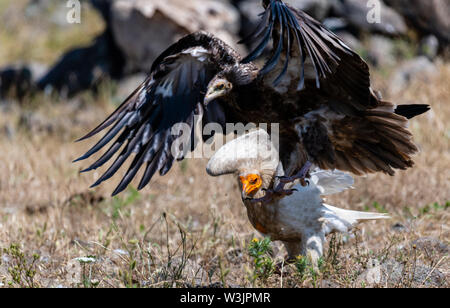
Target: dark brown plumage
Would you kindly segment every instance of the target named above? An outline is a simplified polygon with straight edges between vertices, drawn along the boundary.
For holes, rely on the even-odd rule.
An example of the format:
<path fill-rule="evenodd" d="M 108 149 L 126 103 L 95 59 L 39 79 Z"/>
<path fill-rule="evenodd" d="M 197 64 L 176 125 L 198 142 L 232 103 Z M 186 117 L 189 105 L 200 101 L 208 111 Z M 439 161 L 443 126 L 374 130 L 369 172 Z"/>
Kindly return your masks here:
<path fill-rule="evenodd" d="M 166 174 L 175 160 L 182 160 L 189 149 L 180 147 L 174 154 L 171 149 L 175 139 L 179 137 L 171 135 L 171 129 L 178 123 L 188 123 L 193 135 L 194 116 L 203 117 L 203 126 L 210 122 L 227 123 L 280 123 L 280 156 L 287 175 L 295 173 L 308 160 L 325 169 L 338 169 L 358 174 L 382 172 L 392 175 L 395 169 L 405 169 L 413 165 L 411 157 L 417 150 L 407 126 L 408 119 L 427 111 L 429 106 L 420 105 L 398 106 L 379 100 L 374 94 L 370 86 L 370 76 L 367 64 L 335 35 L 318 22 L 303 12 L 295 9 L 278 0 L 264 0 L 265 12 L 262 16 L 261 23 L 248 39 L 259 42 L 258 46 L 243 60 L 234 50 L 211 34 L 200 32 L 188 35 L 170 47 L 156 60 L 146 81 L 106 120 L 81 140 L 88 138 L 111 126 L 109 132 L 89 151 L 78 160 L 84 160 L 96 153 L 116 138 L 110 147 L 87 171 L 99 168 L 111 159 L 116 153 L 120 153 L 107 171 L 93 186 L 97 185 L 113 176 L 131 155 L 135 154 L 128 171 L 113 194 L 123 191 L 135 176 L 140 168 L 145 164 L 145 172 L 139 186 L 139 190 L 147 185 L 155 173 Z M 274 47 L 269 58 L 261 69 L 252 62 L 261 56 L 272 39 Z M 191 138 L 191 149 L 196 142 Z"/>

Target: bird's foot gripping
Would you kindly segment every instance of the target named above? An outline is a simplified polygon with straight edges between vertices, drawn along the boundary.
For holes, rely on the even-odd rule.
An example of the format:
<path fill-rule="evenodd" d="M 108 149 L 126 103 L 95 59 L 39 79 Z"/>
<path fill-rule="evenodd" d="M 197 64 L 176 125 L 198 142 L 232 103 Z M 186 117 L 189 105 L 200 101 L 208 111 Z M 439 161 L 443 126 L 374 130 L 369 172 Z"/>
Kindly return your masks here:
<path fill-rule="evenodd" d="M 252 202 L 257 203 L 269 203 L 276 198 L 280 198 L 292 195 L 297 189 L 284 189 L 285 185 L 289 183 L 293 183 L 294 181 L 299 180 L 302 182 L 302 185 L 306 185 L 306 183 L 303 183 L 307 174 L 312 166 L 312 163 L 308 161 L 297 174 L 291 177 L 279 177 L 279 184 L 273 189 L 269 189 L 265 190 L 266 195 L 262 198 L 256 199 L 252 199 Z"/>
<path fill-rule="evenodd" d="M 256 203 L 262 203 L 264 204 L 272 202 L 275 198 L 279 198 L 292 195 L 295 191 L 298 191 L 296 189 L 292 189 L 286 190 L 282 187 L 285 185 L 279 185 L 274 189 L 265 189 L 265 196 L 261 198 L 257 199 L 252 199 L 251 202 Z"/>
<path fill-rule="evenodd" d="M 312 166 L 312 163 L 308 161 L 307 161 L 300 171 L 295 175 L 291 177 L 287 177 L 283 176 L 284 177 L 278 177 L 280 182 L 281 183 L 277 186 L 284 186 L 285 184 L 292 183 L 297 180 L 300 180 L 302 183 L 302 185 L 306 185 L 307 184 L 303 183 L 308 173 Z"/>

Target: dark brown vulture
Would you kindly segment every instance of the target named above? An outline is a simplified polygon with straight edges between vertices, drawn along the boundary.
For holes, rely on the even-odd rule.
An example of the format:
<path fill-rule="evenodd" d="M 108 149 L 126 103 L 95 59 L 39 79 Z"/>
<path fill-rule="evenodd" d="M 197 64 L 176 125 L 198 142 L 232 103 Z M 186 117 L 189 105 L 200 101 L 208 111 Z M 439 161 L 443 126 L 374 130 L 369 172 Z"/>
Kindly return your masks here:
<path fill-rule="evenodd" d="M 95 129 L 80 140 L 90 138 L 108 127 L 112 127 L 97 144 L 78 160 L 87 159 L 113 141 L 109 149 L 92 165 L 84 171 L 97 169 L 112 159 L 115 154 L 119 154 L 106 172 L 93 186 L 97 185 L 112 177 L 130 156 L 134 156 L 128 171 L 112 195 L 118 194 L 126 188 L 141 167 L 145 165 L 145 171 L 138 188 L 146 186 L 157 171 L 164 176 L 171 168 L 174 161 L 184 159 L 187 149 L 181 149 L 176 153 L 172 153 L 171 148 L 176 136 L 171 135 L 171 128 L 178 123 L 186 123 L 192 127 L 195 114 L 203 117 L 203 126 L 210 122 L 227 123 L 280 123 L 280 157 L 287 175 L 295 175 L 308 161 L 323 169 L 338 169 L 359 175 L 376 172 L 383 172 L 393 176 L 395 169 L 406 169 L 413 166 L 412 156 L 418 150 L 407 127 L 408 119 L 427 111 L 429 107 L 425 105 L 407 105 L 399 106 L 380 100 L 371 89 L 368 65 L 335 35 L 307 14 L 288 5 L 279 0 L 263 0 L 264 11 L 258 28 L 245 40 L 256 42 L 257 46 L 248 56 L 242 59 L 233 49 L 212 34 L 199 32 L 188 35 L 171 46 L 156 59 L 148 77 L 117 110 Z M 260 69 L 255 62 L 273 42 L 271 53 L 264 66 Z"/>

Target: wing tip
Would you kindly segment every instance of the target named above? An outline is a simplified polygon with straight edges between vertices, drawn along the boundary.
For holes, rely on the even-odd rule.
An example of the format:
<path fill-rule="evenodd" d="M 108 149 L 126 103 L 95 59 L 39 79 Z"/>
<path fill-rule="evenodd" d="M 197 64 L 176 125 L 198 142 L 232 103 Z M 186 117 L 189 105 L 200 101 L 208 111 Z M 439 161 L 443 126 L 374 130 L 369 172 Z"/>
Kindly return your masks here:
<path fill-rule="evenodd" d="M 88 157 L 85 156 L 87 155 L 84 155 L 72 161 L 72 163 L 76 163 L 84 160 L 88 158 Z"/>

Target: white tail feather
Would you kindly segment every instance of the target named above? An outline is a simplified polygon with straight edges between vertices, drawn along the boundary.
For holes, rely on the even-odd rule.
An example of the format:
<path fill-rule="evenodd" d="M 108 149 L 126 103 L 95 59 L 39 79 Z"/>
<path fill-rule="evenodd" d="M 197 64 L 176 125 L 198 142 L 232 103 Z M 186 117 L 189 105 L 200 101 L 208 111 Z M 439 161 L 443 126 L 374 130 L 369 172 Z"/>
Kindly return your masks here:
<path fill-rule="evenodd" d="M 374 220 L 385 219 L 389 219 L 391 218 L 388 214 L 380 213 L 362 212 L 342 209 L 325 204 L 323 204 L 326 208 L 335 213 L 339 218 L 344 220 L 348 223 L 352 225 L 354 225 L 360 222 Z"/>

